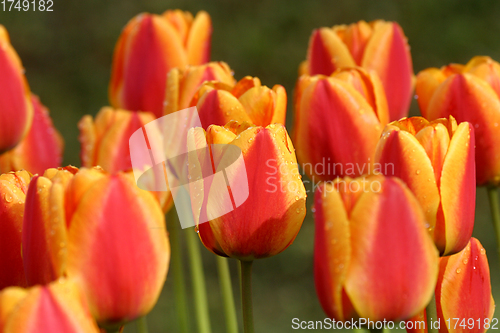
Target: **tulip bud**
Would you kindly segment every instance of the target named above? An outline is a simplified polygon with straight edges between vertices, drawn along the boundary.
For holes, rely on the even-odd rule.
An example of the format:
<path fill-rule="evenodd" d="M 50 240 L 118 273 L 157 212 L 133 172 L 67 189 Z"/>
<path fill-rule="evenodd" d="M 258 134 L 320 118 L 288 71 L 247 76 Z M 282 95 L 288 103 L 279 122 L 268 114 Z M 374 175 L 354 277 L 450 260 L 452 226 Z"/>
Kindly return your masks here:
<path fill-rule="evenodd" d="M 24 272 L 21 250 L 22 230 L 25 199 L 31 177 L 27 171 L 17 171 L 19 172 L 0 175 L 0 251 L 0 290 L 9 286 L 26 286 L 26 280 Z"/>
<path fill-rule="evenodd" d="M 339 176 L 359 176 L 369 172 L 370 161 L 375 151 L 376 143 L 384 127 L 388 121 L 387 104 L 381 83 L 376 74 L 359 68 L 339 70 L 330 77 L 325 77 L 320 75 L 311 77 L 305 75 L 299 78 L 295 92 L 295 109 L 296 115 L 294 133 L 294 141 L 297 148 L 297 154 L 305 173 L 315 181 L 320 180 L 332 180 Z"/>
<path fill-rule="evenodd" d="M 98 328 L 95 322 L 92 318 L 78 290 L 73 282 L 62 279 L 47 286 L 39 286 L 26 290 L 19 290 L 11 288 L 4 290 L 0 295 L 0 312 L 4 312 L 4 306 L 8 313 L 5 323 L 4 328 L 2 332 L 9 333 L 54 332 L 77 333 L 95 333 L 99 332 Z M 7 298 L 7 304 L 3 302 L 3 298 Z"/>
<path fill-rule="evenodd" d="M 370 176 L 366 178 L 346 178 L 324 183 L 319 186 L 315 194 L 315 231 L 314 267 L 315 283 L 318 297 L 325 312 L 329 317 L 342 321 L 358 317 L 368 318 L 373 321 L 404 319 L 414 315 L 423 309 L 431 298 L 437 278 L 438 264 L 438 254 L 424 226 L 425 218 L 419 203 L 409 189 L 397 178 L 378 176 Z"/>
<path fill-rule="evenodd" d="M 294 241 L 305 216 L 305 190 L 299 174 L 293 146 L 284 126 L 272 124 L 266 127 L 252 127 L 248 124 L 230 122 L 224 127 L 213 125 L 208 128 L 204 145 L 223 145 L 234 146 L 241 149 L 246 173 L 246 180 L 238 177 L 245 172 L 238 166 L 227 172 L 231 185 L 231 194 L 237 198 L 237 193 L 244 185 L 240 181 L 248 180 L 248 197 L 243 203 L 224 215 L 217 215 L 219 209 L 226 206 L 233 207 L 233 197 L 220 194 L 220 188 L 204 179 L 196 185 L 206 188 L 200 193 L 205 195 L 203 203 L 199 203 L 193 194 L 192 201 L 202 207 L 200 215 L 206 215 L 209 222 L 198 225 L 199 236 L 205 246 L 214 253 L 242 260 L 251 260 L 273 256 L 283 251 Z M 200 159 L 196 163 L 217 163 L 211 153 L 207 162 Z M 204 135 L 202 131 L 192 131 L 189 135 Z M 202 148 L 200 139 L 193 140 L 198 145 L 193 148 Z M 189 166 L 194 165 L 194 161 L 189 161 Z"/>
<path fill-rule="evenodd" d="M 6 172 L 24 169 L 29 171 L 34 174 L 42 174 L 46 169 L 60 166 L 62 160 L 64 141 L 60 134 L 54 127 L 47 108 L 42 105 L 38 97 L 32 94 L 31 97 L 31 103 L 34 111 L 33 120 L 30 128 L 27 134 L 21 142 L 13 149 L 0 156 L 0 172 Z"/>
<path fill-rule="evenodd" d="M 378 144 L 374 160 L 373 172 L 401 178 L 413 192 L 421 204 L 426 215 L 427 226 L 432 234 L 435 244 L 442 255 L 449 255 L 460 251 L 465 247 L 472 234 L 474 224 L 476 187 L 475 180 L 474 141 L 474 131 L 471 125 L 465 121 L 458 125 L 454 118 L 440 119 L 430 122 L 420 117 L 413 117 L 390 123 L 386 128 Z"/>
<path fill-rule="evenodd" d="M 440 259 L 438 280 L 435 291 L 436 305 L 438 318 L 433 318 L 433 321 L 440 321 L 440 333 L 460 333 L 464 332 L 477 333 L 482 333 L 493 327 L 492 318 L 494 313 L 495 305 L 492 295 L 490 279 L 490 272 L 485 250 L 477 238 L 471 238 L 466 247 L 458 253 L 451 256 L 444 257 Z M 410 333 L 426 333 L 428 329 L 406 329 Z M 426 318 L 425 310 L 422 314 L 410 320 L 414 323 L 422 318 Z M 410 325 L 406 324 L 411 328 L 417 325 Z"/>
<path fill-rule="evenodd" d="M 229 85 L 223 82 L 205 82 L 199 89 L 192 100 L 190 105 L 197 107 L 203 128 L 206 129 L 211 125 L 218 125 L 223 126 L 231 120 L 252 123 L 258 126 L 266 126 L 276 123 L 285 124 L 287 98 L 285 88 L 280 85 L 276 85 L 271 89 L 266 86 L 262 86 L 259 79 L 247 76 L 234 85 Z"/>
<path fill-rule="evenodd" d="M 111 103 L 114 107 L 137 111 L 149 111 L 154 113 L 157 118 L 163 115 L 163 103 L 165 99 L 167 74 L 172 68 L 178 67 L 182 68 L 188 65 L 200 65 L 209 61 L 211 33 L 212 29 L 209 15 L 205 12 L 199 12 L 194 19 L 190 13 L 177 10 L 165 12 L 162 16 L 144 13 L 133 18 L 124 29 L 118 41 L 114 52 L 113 63 L 109 93 Z"/>
<path fill-rule="evenodd" d="M 386 22 L 382 20 L 369 22 L 361 21 L 347 26 L 341 25 L 330 28 L 322 28 L 314 31 L 310 39 L 306 63 L 301 66 L 301 74 L 315 75 L 319 74 L 330 75 L 339 68 L 360 66 L 368 70 L 374 70 L 380 77 L 387 97 L 390 119 L 396 120 L 407 115 L 409 108 L 413 86 L 413 71 L 411 55 L 407 40 L 400 26 L 394 22 Z"/>
<path fill-rule="evenodd" d="M 7 32 L 4 26 L 0 25 L 0 73 L 2 73 L 0 77 L 0 115 L 0 154 L 16 146 L 23 138 L 31 125 L 33 114 L 33 110 L 30 101 L 30 92 L 28 84 L 24 75 L 24 69 L 20 60 L 16 52 L 12 46 Z"/>
<path fill-rule="evenodd" d="M 226 63 L 222 62 L 212 62 L 207 64 L 196 66 L 189 66 L 183 69 L 179 68 L 174 68 L 168 73 L 167 84 L 167 90 L 166 99 L 164 103 L 164 114 L 170 114 L 174 112 L 188 108 L 191 101 L 202 83 L 206 81 L 217 81 L 232 86 L 236 84 L 232 71 Z"/>
<path fill-rule="evenodd" d="M 87 186 L 69 220 L 67 274 L 74 279 L 82 289 L 86 297 L 92 314 L 102 326 L 120 325 L 148 313 L 157 301 L 165 280 L 169 263 L 170 251 L 165 225 L 164 216 L 157 202 L 151 194 L 138 188 L 130 176 L 122 173 L 101 177 Z M 76 183 L 78 175 L 72 180 Z"/>
<path fill-rule="evenodd" d="M 99 166 L 111 173 L 115 173 L 119 171 L 128 171 L 132 170 L 132 166 L 129 147 L 129 141 L 132 134 L 137 130 L 141 128 L 148 123 L 155 120 L 154 115 L 148 112 L 135 112 L 105 107 L 100 110 L 94 121 L 90 115 L 83 116 L 78 125 L 80 132 L 81 154 L 82 166 L 86 167 Z M 172 198 L 170 192 L 166 191 L 160 192 L 153 192 L 165 212 L 169 210 L 172 205 Z"/>
<path fill-rule="evenodd" d="M 432 120 L 452 115 L 459 122 L 470 122 L 475 128 L 476 157 L 476 177 L 478 185 L 500 185 L 500 154 L 498 154 L 500 147 L 500 86 L 499 82 L 500 76 L 500 65 L 488 57 L 475 57 L 466 65 L 450 65 L 440 69 L 430 68 L 418 73 L 416 91 L 422 114 L 425 118 Z"/>

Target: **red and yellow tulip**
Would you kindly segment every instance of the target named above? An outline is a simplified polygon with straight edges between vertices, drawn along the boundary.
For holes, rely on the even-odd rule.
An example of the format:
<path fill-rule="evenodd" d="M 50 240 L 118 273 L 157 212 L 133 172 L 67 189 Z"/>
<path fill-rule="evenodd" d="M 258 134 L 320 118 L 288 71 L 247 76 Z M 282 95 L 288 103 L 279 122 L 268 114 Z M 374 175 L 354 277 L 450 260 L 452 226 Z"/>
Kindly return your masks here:
<path fill-rule="evenodd" d="M 109 93 L 112 106 L 135 111 L 149 111 L 154 113 L 157 118 L 163 115 L 163 103 L 165 99 L 167 74 L 171 69 L 176 67 L 183 68 L 187 65 L 200 65 L 209 61 L 212 29 L 210 17 L 206 12 L 201 11 L 194 18 L 189 12 L 175 11 L 166 11 L 163 15 L 143 13 L 133 18 L 125 27 L 119 39 L 115 48 Z"/>
<path fill-rule="evenodd" d="M 195 66 L 188 66 L 184 68 L 174 68 L 168 73 L 167 84 L 167 90 L 166 99 L 164 103 L 164 114 L 169 114 L 189 107 L 192 99 L 203 82 L 208 81 L 216 81 L 231 86 L 235 86 L 236 82 L 233 76 L 233 72 L 225 62 L 211 62 L 206 64 Z"/>
<path fill-rule="evenodd" d="M 30 182 L 31 176 L 27 171 L 20 171 L 13 173 L 9 173 L 0 175 L 0 251 L 0 290 L 10 286 L 17 286 L 26 287 L 26 280 L 23 265 L 23 261 L 21 253 L 22 233 L 23 219 L 26 194 Z"/>
<path fill-rule="evenodd" d="M 62 276 L 71 277 L 83 291 L 93 315 L 101 325 L 118 325 L 146 314 L 156 302 L 166 277 L 170 254 L 163 213 L 154 196 L 136 186 L 130 174 L 120 173 L 109 175 L 98 169 L 83 169 L 73 175 L 69 170 L 47 170 L 44 176 L 33 178 L 27 196 L 23 232 L 23 252 L 24 264 L 29 284 L 46 284 Z"/>
<path fill-rule="evenodd" d="M 331 318 L 342 321 L 360 317 L 376 320 L 396 320 L 408 318 L 423 310 L 431 298 L 436 283 L 438 268 L 438 253 L 425 227 L 425 217 L 419 202 L 400 179 L 377 175 L 354 179 L 346 178 L 324 183 L 319 186 L 315 194 L 315 230 L 314 271 L 317 294 L 325 313 Z"/>
<path fill-rule="evenodd" d="M 458 125 L 454 118 L 440 119 L 430 122 L 420 117 L 414 117 L 390 123 L 386 128 L 378 144 L 372 170 L 390 176 L 395 176 L 401 178 L 413 192 L 423 207 L 427 223 L 436 245 L 442 255 L 448 255 L 461 251 L 467 244 L 472 234 L 474 224 L 476 184 L 475 179 L 474 142 L 474 131 L 470 123 L 464 122 Z"/>
<path fill-rule="evenodd" d="M 368 70 L 374 70 L 379 76 L 384 86 L 389 108 L 390 120 L 396 120 L 408 114 L 413 88 L 413 69 L 410 49 L 402 29 L 397 23 L 378 20 L 367 23 L 363 21 L 349 25 L 339 25 L 332 28 L 322 28 L 314 30 L 309 42 L 307 61 L 300 66 L 300 74 L 317 75 L 317 74 L 330 75 L 338 69 L 347 67 L 360 66 Z"/>
<path fill-rule="evenodd" d="M 266 126 L 276 123 L 285 124 L 287 97 L 284 87 L 280 85 L 276 85 L 271 89 L 266 86 L 263 86 L 258 78 L 247 76 L 240 80 L 235 85 L 227 84 L 223 82 L 206 82 L 199 88 L 191 102 L 190 106 L 197 106 L 202 126 L 205 130 L 211 125 L 218 125 L 223 126 L 231 120 L 252 123 L 258 126 Z"/>
<path fill-rule="evenodd" d="M 440 68 L 429 68 L 419 73 L 417 77 L 416 92 L 422 115 L 427 119 L 432 120 L 452 115 L 459 122 L 469 121 L 475 128 L 476 158 L 476 176 L 478 185 L 494 184 L 500 185 L 500 126 L 500 65 L 488 57 L 474 57 L 465 66 L 454 64 Z"/>
<path fill-rule="evenodd" d="M 30 128 L 33 116 L 33 109 L 30 99 L 30 90 L 26 79 L 24 75 L 24 69 L 20 59 L 10 42 L 9 36 L 4 26 L 0 25 L 0 73 L 2 73 L 0 77 L 0 115 L 0 154 L 15 147 L 23 138 Z"/>
<path fill-rule="evenodd" d="M 37 286 L 27 290 L 16 288 L 10 288 L 3 290 L 0 294 L 0 331 L 6 333 L 64 332 L 71 333 L 97 333 L 99 330 L 95 322 L 91 316 L 77 287 L 72 281 L 62 279 L 47 286 Z M 6 313 L 4 325 L 2 331 L 2 315 Z"/>
<path fill-rule="evenodd" d="M 471 238 L 466 247 L 460 252 L 451 256 L 444 257 L 440 259 L 438 280 L 435 291 L 436 305 L 438 318 L 433 318 L 433 322 L 439 320 L 440 324 L 440 333 L 482 333 L 493 327 L 492 318 L 494 313 L 495 305 L 492 295 L 489 266 L 485 250 L 477 239 Z M 425 320 L 426 316 L 425 311 L 419 315 L 411 319 L 412 321 Z M 426 333 L 428 329 L 406 329 L 410 333 Z"/>
<path fill-rule="evenodd" d="M 61 166 L 64 145 L 64 141 L 60 134 L 55 128 L 50 117 L 48 109 L 41 103 L 38 97 L 32 94 L 31 97 L 31 103 L 34 111 L 33 120 L 27 134 L 23 139 L 16 147 L 0 156 L 0 173 L 25 169 L 34 174 L 41 174 L 47 169 Z"/>
<path fill-rule="evenodd" d="M 101 166 L 106 172 L 115 173 L 121 171 L 131 171 L 132 167 L 129 145 L 130 138 L 133 133 L 148 123 L 155 120 L 154 115 L 148 112 L 136 112 L 103 107 L 94 119 L 89 115 L 84 116 L 80 121 L 78 125 L 80 132 L 79 138 L 81 146 L 81 150 L 80 154 L 83 167 Z M 172 204 L 172 198 L 169 191 L 153 192 L 165 212 L 169 210 Z"/>
<path fill-rule="evenodd" d="M 331 180 L 339 176 L 347 176 L 356 177 L 368 172 L 370 161 L 375 151 L 376 143 L 389 119 L 387 104 L 382 85 L 376 74 L 359 68 L 350 68 L 336 71 L 331 77 L 320 75 L 310 77 L 306 75 L 300 77 L 297 83 L 295 93 L 295 115 L 294 140 L 299 160 L 306 174 L 314 180 Z"/>
<path fill-rule="evenodd" d="M 135 112 L 118 109 L 114 109 L 110 107 L 103 107 L 94 119 L 89 115 L 84 116 L 80 121 L 78 125 L 80 132 L 79 138 L 81 146 L 81 152 L 80 154 L 83 167 L 101 166 L 106 172 L 115 173 L 119 171 L 129 171 L 132 167 L 129 149 L 129 139 L 134 132 L 155 119 L 154 114 L 147 112 Z"/>
<path fill-rule="evenodd" d="M 217 195 L 206 181 L 204 194 L 210 193 L 210 197 L 198 205 L 202 208 L 201 214 L 206 214 L 208 222 L 199 224 L 199 236 L 204 245 L 211 251 L 217 254 L 243 260 L 251 260 L 273 256 L 283 251 L 292 243 L 300 229 L 306 213 L 305 208 L 306 193 L 299 174 L 293 146 L 284 126 L 279 124 L 272 124 L 266 127 L 254 127 L 249 124 L 230 122 L 224 127 L 214 125 L 209 127 L 206 133 L 199 127 L 193 133 L 192 142 L 196 142 L 192 148 L 201 148 L 215 144 L 233 145 L 241 149 L 248 182 L 248 197 L 244 203 L 225 215 L 212 219 L 211 214 L 222 206 L 231 205 L 230 198 L 225 199 Z M 242 172 L 239 168 L 238 172 L 234 171 L 228 176 L 237 180 L 235 173 Z M 218 196 L 214 202 L 210 201 L 214 196 Z M 193 197 L 194 202 L 200 201 Z"/>

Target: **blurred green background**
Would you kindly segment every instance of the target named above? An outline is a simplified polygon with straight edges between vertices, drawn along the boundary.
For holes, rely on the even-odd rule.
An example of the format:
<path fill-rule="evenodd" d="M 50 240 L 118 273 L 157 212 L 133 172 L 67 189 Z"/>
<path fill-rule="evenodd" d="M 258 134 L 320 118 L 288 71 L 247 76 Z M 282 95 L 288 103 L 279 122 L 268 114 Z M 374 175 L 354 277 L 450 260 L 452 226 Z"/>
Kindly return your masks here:
<path fill-rule="evenodd" d="M 64 164 L 80 165 L 77 122 L 85 114 L 95 115 L 101 107 L 108 104 L 107 93 L 113 49 L 121 30 L 132 17 L 141 12 L 161 13 L 165 10 L 178 8 L 194 12 L 202 9 L 208 11 L 213 21 L 212 60 L 224 60 L 233 68 L 237 79 L 250 75 L 259 77 L 265 85 L 283 84 L 291 98 L 299 64 L 305 57 L 309 36 L 314 28 L 365 20 L 381 19 L 398 21 L 410 42 L 415 72 L 431 66 L 438 67 L 452 62 L 465 63 L 475 55 L 488 55 L 500 61 L 500 1 L 433 0 L 387 1 L 350 0 L 340 1 L 280 1 L 276 0 L 230 1 L 106 0 L 54 0 L 53 12 L 0 12 L 0 21 L 9 31 L 12 42 L 23 62 L 31 89 L 50 110 L 56 126 L 66 141 Z M 254 309 L 256 332 L 290 332 L 293 317 L 303 320 L 322 320 L 324 315 L 315 295 L 312 262 L 314 226 L 310 212 L 294 244 L 281 254 L 272 258 L 257 261 L 254 265 Z M 500 272 L 485 190 L 481 187 L 478 191 L 475 236 L 480 239 L 488 253 L 495 299 L 500 300 Z M 171 281 L 167 277 L 167 282 L 159 302 L 148 318 L 150 332 L 177 332 Z M 204 261 L 213 332 L 224 332 L 224 322 L 214 257 L 203 248 Z M 239 302 L 236 262 L 231 261 L 236 301 Z M 196 329 L 194 307 L 190 304 L 193 333 Z M 287 122 L 291 125 L 293 113 L 289 106 Z M 411 112 L 418 115 L 417 104 L 413 100 Z M 135 332 L 135 326 L 131 323 L 124 332 Z M 309 213 L 312 194 L 308 199 Z"/>

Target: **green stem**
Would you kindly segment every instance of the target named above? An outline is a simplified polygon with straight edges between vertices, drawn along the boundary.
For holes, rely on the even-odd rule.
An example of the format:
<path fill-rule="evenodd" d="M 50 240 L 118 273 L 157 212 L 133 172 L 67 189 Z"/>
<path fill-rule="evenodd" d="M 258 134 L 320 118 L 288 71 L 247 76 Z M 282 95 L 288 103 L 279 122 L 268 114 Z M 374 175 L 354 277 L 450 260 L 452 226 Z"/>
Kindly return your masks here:
<path fill-rule="evenodd" d="M 238 333 L 238 326 L 235 307 L 232 286 L 230 273 L 228 263 L 228 259 L 220 256 L 216 256 L 221 294 L 223 300 L 223 304 L 225 313 L 226 325 L 226 329 L 227 333 Z"/>
<path fill-rule="evenodd" d="M 436 321 L 437 319 L 437 312 L 435 294 L 433 293 L 431 301 L 429 303 L 426 308 L 427 326 L 428 330 L 426 331 L 429 333 L 439 333 L 439 329 L 432 326 L 432 323 Z"/>
<path fill-rule="evenodd" d="M 137 320 L 137 331 L 140 333 L 148 333 L 147 323 L 146 316 L 143 316 L 138 319 Z"/>
<path fill-rule="evenodd" d="M 498 191 L 497 187 L 493 186 L 488 186 L 487 190 L 489 199 L 492 218 L 492 220 L 494 227 L 496 236 L 497 250 L 499 258 L 500 260 L 500 209 L 499 204 Z"/>
<path fill-rule="evenodd" d="M 242 304 L 244 333 L 254 333 L 253 314 L 252 302 L 251 287 L 251 275 L 252 265 L 253 261 L 240 261 L 241 273 L 240 277 L 241 283 L 241 294 Z"/>
<path fill-rule="evenodd" d="M 205 282 L 200 250 L 199 245 L 200 242 L 194 228 L 189 228 L 186 232 L 187 245 L 189 253 L 192 280 L 195 303 L 195 309 L 197 317 L 198 332 L 203 333 L 210 333 L 211 331 Z"/>
<path fill-rule="evenodd" d="M 178 217 L 174 206 L 172 207 L 167 216 L 167 220 L 169 236 L 171 248 L 171 269 L 173 277 L 175 305 L 179 328 L 179 332 L 184 333 L 189 333 L 189 324 L 187 312 L 186 290 L 184 276 L 184 269 L 182 263 L 181 247 L 180 243 L 178 229 L 179 231 Z"/>

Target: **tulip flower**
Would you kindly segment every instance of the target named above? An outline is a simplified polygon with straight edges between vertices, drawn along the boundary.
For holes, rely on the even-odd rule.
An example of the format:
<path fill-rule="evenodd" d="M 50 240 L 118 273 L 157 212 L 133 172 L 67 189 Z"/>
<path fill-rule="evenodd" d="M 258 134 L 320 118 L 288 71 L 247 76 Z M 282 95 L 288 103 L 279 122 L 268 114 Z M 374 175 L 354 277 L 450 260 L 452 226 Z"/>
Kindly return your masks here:
<path fill-rule="evenodd" d="M 27 194 L 23 232 L 23 253 L 25 270 L 29 284 L 46 284 L 63 276 L 73 278 L 85 296 L 92 314 L 101 325 L 119 325 L 146 314 L 155 304 L 165 280 L 169 259 L 169 246 L 164 224 L 164 217 L 159 205 L 153 195 L 137 188 L 130 173 L 107 174 L 99 168 L 78 170 L 73 169 L 49 170 L 43 175 L 33 178 Z"/>
<path fill-rule="evenodd" d="M 419 73 L 417 77 L 416 92 L 422 115 L 429 120 L 433 120 L 451 115 L 459 122 L 467 121 L 474 125 L 476 141 L 476 177 L 478 185 L 500 185 L 500 156 L 497 152 L 500 148 L 500 87 L 499 83 L 500 73 L 500 65 L 488 57 L 474 57 L 465 66 L 453 64 L 440 69 L 430 68 Z"/>
<path fill-rule="evenodd" d="M 454 118 L 440 119 L 430 122 L 420 117 L 413 117 L 390 123 L 386 128 L 378 144 L 374 160 L 373 172 L 379 172 L 389 176 L 395 176 L 401 178 L 413 192 L 421 204 L 426 215 L 427 223 L 436 245 L 442 255 L 449 255 L 460 251 L 466 246 L 472 234 L 474 224 L 476 184 L 475 179 L 474 145 L 474 131 L 470 123 L 464 122 L 458 125 Z"/>
<path fill-rule="evenodd" d="M 42 174 L 46 169 L 60 166 L 62 161 L 64 142 L 60 134 L 54 127 L 47 108 L 43 106 L 37 96 L 31 94 L 31 101 L 34 112 L 32 124 L 27 134 L 21 142 L 13 149 L 0 156 L 0 172 L 6 172 L 24 169 L 29 171 L 34 174 Z"/>
<path fill-rule="evenodd" d="M 132 168 L 129 146 L 129 141 L 131 136 L 134 132 L 155 119 L 153 114 L 148 112 L 135 112 L 105 107 L 100 110 L 95 119 L 95 120 L 89 115 L 84 116 L 80 121 L 78 125 L 80 132 L 81 154 L 82 166 L 87 167 L 99 166 L 111 173 L 115 173 L 119 171 L 130 171 Z M 169 191 L 156 191 L 153 192 L 166 213 L 172 205 L 172 198 Z"/>
<path fill-rule="evenodd" d="M 490 272 L 485 250 L 477 239 L 471 238 L 466 247 L 460 252 L 451 256 L 440 258 L 438 281 L 435 290 L 437 318 L 432 318 L 433 322 L 439 320 L 440 324 L 439 333 L 483 333 L 494 326 L 492 319 L 494 313 L 495 305 L 492 295 L 490 280 Z M 419 315 L 411 319 L 411 323 L 406 325 L 413 329 L 407 329 L 407 333 L 428 333 L 427 328 L 418 327 L 415 323 L 425 319 L 428 315 L 425 311 Z"/>
<path fill-rule="evenodd" d="M 208 145 L 232 145 L 241 149 L 244 162 L 244 168 L 240 165 L 229 172 L 231 180 L 233 197 L 244 186 L 243 181 L 248 180 L 248 198 L 239 206 L 225 215 L 213 219 L 221 207 L 232 206 L 231 196 L 218 195 L 219 189 L 207 182 L 203 183 L 205 196 L 200 215 L 206 214 L 209 222 L 198 225 L 200 239 L 208 249 L 214 253 L 246 261 L 273 256 L 283 251 L 293 242 L 300 228 L 305 215 L 305 190 L 299 174 L 293 146 L 283 125 L 273 124 L 266 127 L 252 127 L 248 124 L 240 124 L 232 122 L 223 127 L 214 125 L 209 127 L 205 135 L 201 127 L 190 133 L 195 144 L 193 148 L 201 149 Z M 238 176 L 243 176 L 246 168 L 246 179 Z M 194 161 L 189 161 L 189 165 L 194 165 Z M 193 202 L 197 202 L 193 192 Z"/>
<path fill-rule="evenodd" d="M 25 200 L 31 176 L 27 171 L 19 171 L 14 173 L 9 173 L 0 175 L 0 251 L 0 290 L 9 286 L 26 286 L 26 282 L 21 251 L 22 229 Z"/>
<path fill-rule="evenodd" d="M 67 274 L 75 279 L 84 292 L 92 314 L 97 321 L 104 326 L 121 324 L 147 314 L 157 301 L 165 280 L 169 263 L 170 251 L 165 225 L 164 215 L 152 194 L 139 189 L 129 175 L 120 173 L 110 176 L 102 177 L 86 188 L 69 220 L 68 241 L 69 246 L 68 253 Z"/>
<path fill-rule="evenodd" d="M 78 125 L 80 132 L 79 140 L 81 144 L 81 160 L 84 167 L 100 166 L 105 170 L 111 173 L 130 170 L 132 167 L 128 145 L 130 137 L 134 132 L 155 119 L 154 115 L 148 112 L 142 113 L 110 108 L 111 107 L 103 107 L 97 115 L 95 120 L 89 115 L 84 116 L 80 121 Z"/>
<path fill-rule="evenodd" d="M 419 203 L 409 189 L 397 178 L 372 175 L 366 178 L 339 178 L 332 182 L 322 183 L 316 191 L 314 200 L 315 216 L 314 271 L 317 294 L 324 311 L 329 317 L 342 321 L 358 317 L 368 318 L 373 321 L 406 319 L 421 311 L 428 303 L 433 293 L 438 271 L 438 253 L 424 225 L 425 217 Z"/>
<path fill-rule="evenodd" d="M 157 118 L 163 115 L 163 103 L 165 99 L 167 73 L 173 68 L 177 67 L 182 68 L 188 65 L 200 65 L 209 61 L 211 36 L 212 29 L 209 15 L 201 10 L 194 19 L 190 13 L 177 10 L 165 12 L 162 16 L 144 13 L 133 18 L 124 29 L 117 43 L 114 53 L 109 96 L 113 107 L 136 111 L 149 111 L 154 113 Z"/>
<path fill-rule="evenodd" d="M 382 20 L 377 20 L 369 23 L 362 21 L 347 26 L 342 25 L 314 30 L 309 42 L 307 61 L 302 64 L 300 70 L 301 74 L 315 75 L 319 74 L 330 75 L 337 69 L 347 67 L 360 66 L 368 70 L 374 70 L 379 76 L 385 89 L 391 120 L 396 120 L 408 114 L 413 87 L 413 69 L 410 51 L 406 38 L 400 26 L 394 22 L 386 22 Z"/>
<path fill-rule="evenodd" d="M 168 73 L 167 84 L 167 90 L 166 99 L 164 103 L 164 114 L 170 114 L 174 112 L 188 108 L 191 101 L 202 83 L 206 81 L 216 81 L 231 86 L 235 86 L 236 82 L 233 76 L 233 72 L 225 62 L 212 62 L 207 64 L 196 66 L 188 66 L 184 69 L 178 68 L 174 68 Z"/>
<path fill-rule="evenodd" d="M 330 78 L 321 75 L 310 77 L 305 75 L 300 77 L 297 83 L 295 93 L 295 109 L 296 115 L 294 131 L 294 142 L 297 148 L 297 154 L 305 173 L 314 180 L 332 180 L 339 176 L 358 176 L 369 173 L 370 160 L 375 152 L 376 143 L 388 121 L 387 104 L 381 83 L 376 74 L 358 68 L 338 70 Z"/>
<path fill-rule="evenodd" d="M 266 126 L 276 123 L 285 124 L 287 96 L 284 87 L 280 85 L 276 85 L 271 89 L 266 86 L 262 86 L 259 78 L 247 76 L 240 80 L 234 85 L 229 85 L 223 82 L 206 82 L 200 87 L 191 101 L 190 106 L 197 106 L 202 126 L 206 130 L 210 125 L 216 125 L 223 126 L 231 120 L 252 123 L 258 126 Z"/>
<path fill-rule="evenodd" d="M 8 315 L 2 332 L 7 333 L 54 332 L 77 333 L 96 333 L 100 331 L 92 318 L 75 284 L 71 281 L 62 279 L 47 286 L 40 286 L 34 287 L 26 291 L 13 290 L 10 288 L 1 293 L 0 299 L 7 298 L 11 309 Z M 0 300 L 1 306 L 5 305 Z M 16 308 L 13 308 L 13 302 Z"/>
<path fill-rule="evenodd" d="M 10 42 L 9 36 L 4 26 L 0 25 L 0 73 L 3 73 L 0 77 L 0 115 L 0 154 L 16 146 L 23 138 L 31 125 L 33 114 L 33 109 L 30 100 L 30 90 L 26 79 L 24 75 L 24 69 L 20 59 Z"/>

